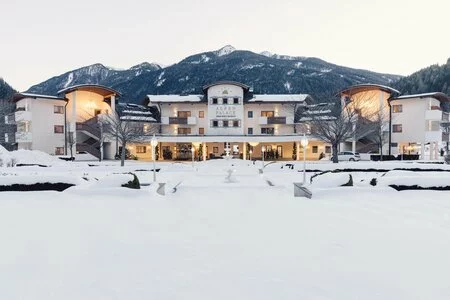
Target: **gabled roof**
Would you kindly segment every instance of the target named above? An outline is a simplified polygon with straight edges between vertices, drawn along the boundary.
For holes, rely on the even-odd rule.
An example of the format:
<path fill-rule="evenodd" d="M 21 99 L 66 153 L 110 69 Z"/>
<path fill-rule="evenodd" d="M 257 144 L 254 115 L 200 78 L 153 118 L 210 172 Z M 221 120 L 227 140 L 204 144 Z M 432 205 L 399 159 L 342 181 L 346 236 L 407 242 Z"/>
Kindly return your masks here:
<path fill-rule="evenodd" d="M 150 103 L 173 103 L 192 102 L 201 102 L 203 99 L 203 95 L 147 95 L 146 98 Z"/>
<path fill-rule="evenodd" d="M 450 97 L 443 93 L 439 92 L 434 92 L 430 93 L 426 93 L 409 95 L 404 95 L 391 99 L 394 100 L 401 100 L 417 98 L 421 99 L 424 98 L 434 98 L 438 100 L 442 103 L 443 102 L 450 102 Z"/>
<path fill-rule="evenodd" d="M 298 103 L 307 101 L 308 102 L 312 102 L 313 98 L 308 94 L 263 94 L 261 95 L 253 95 L 253 98 L 249 99 L 247 103 Z"/>
<path fill-rule="evenodd" d="M 48 95 L 44 95 L 29 93 L 15 93 L 12 100 L 16 102 L 25 98 L 39 99 L 56 100 L 64 101 L 68 101 L 69 100 L 63 97 L 60 97 Z"/>
<path fill-rule="evenodd" d="M 111 88 L 102 85 L 96 84 L 78 84 L 80 85 L 76 85 L 68 87 L 59 91 L 58 90 L 58 94 L 67 94 L 77 90 L 82 91 L 87 91 L 96 93 L 101 95 L 104 97 L 112 95 L 115 95 L 119 97 L 122 95 L 117 91 Z"/>
<path fill-rule="evenodd" d="M 388 86 L 381 85 L 377 84 L 372 84 L 369 83 L 365 84 L 360 84 L 354 85 L 340 91 L 340 94 L 346 94 L 351 96 L 351 95 L 364 91 L 376 89 L 380 90 L 395 96 L 401 95 L 401 92 Z"/>
<path fill-rule="evenodd" d="M 205 92 L 211 87 L 218 85 L 225 85 L 225 84 L 238 86 L 244 89 L 244 91 L 248 91 L 250 88 L 250 87 L 242 83 L 237 82 L 233 81 L 219 81 L 217 82 L 203 86 L 202 90 Z"/>

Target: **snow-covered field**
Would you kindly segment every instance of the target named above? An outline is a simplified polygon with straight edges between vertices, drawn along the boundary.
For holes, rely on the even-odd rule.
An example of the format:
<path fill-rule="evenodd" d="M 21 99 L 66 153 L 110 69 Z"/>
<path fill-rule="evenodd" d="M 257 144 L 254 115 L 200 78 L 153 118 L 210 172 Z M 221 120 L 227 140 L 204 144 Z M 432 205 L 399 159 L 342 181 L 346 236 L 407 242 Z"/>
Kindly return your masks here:
<path fill-rule="evenodd" d="M 390 180 L 380 172 L 351 172 L 355 186 L 340 187 L 336 184 L 343 175 L 339 174 L 329 180 L 318 180 L 310 186 L 313 199 L 294 198 L 293 182 L 302 182 L 302 163 L 294 163 L 294 169 L 286 168 L 286 162 L 269 164 L 262 175 L 257 172 L 262 163 L 237 160 L 214 160 L 195 164 L 185 163 L 157 162 L 157 181 L 168 183 L 165 197 L 156 193 L 156 185 L 152 185 L 152 164 L 132 161 L 122 169 L 117 162 L 87 163 L 50 161 L 48 168 L 35 166 L 0 168 L 0 184 L 7 181 L 27 182 L 31 177 L 44 179 L 57 177 L 78 185 L 63 192 L 0 192 L 0 299 L 318 299 L 450 299 L 450 191 L 396 191 L 382 183 Z M 328 170 L 337 168 L 382 169 L 405 168 L 436 168 L 450 170 L 450 166 L 399 162 L 365 162 L 332 164 L 328 162 L 307 163 L 307 169 Z M 114 186 L 115 178 L 120 181 L 125 172 L 134 172 L 144 185 L 139 191 Z M 417 172 L 413 177 L 430 182 L 433 176 L 450 180 L 450 172 Z M 397 181 L 406 174 L 396 170 L 391 177 Z M 376 177 L 381 184 L 372 187 L 369 182 Z M 307 172 L 307 179 L 315 173 Z"/>

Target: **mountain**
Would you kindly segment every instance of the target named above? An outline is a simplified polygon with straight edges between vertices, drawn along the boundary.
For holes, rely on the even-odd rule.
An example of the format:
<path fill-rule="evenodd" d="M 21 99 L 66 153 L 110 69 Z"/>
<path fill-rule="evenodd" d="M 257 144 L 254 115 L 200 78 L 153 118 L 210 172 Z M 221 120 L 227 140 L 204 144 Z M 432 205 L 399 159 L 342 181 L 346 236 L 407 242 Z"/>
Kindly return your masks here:
<path fill-rule="evenodd" d="M 16 91 L 7 83 L 2 79 L 4 78 L 0 78 L 0 99 L 10 99 Z"/>
<path fill-rule="evenodd" d="M 295 57 L 264 52 L 260 54 L 243 50 L 238 50 L 228 45 L 218 50 L 201 53 L 190 56 L 175 64 L 163 68 L 159 65 L 144 63 L 126 70 L 119 71 L 97 64 L 85 67 L 59 75 L 30 88 L 28 92 L 47 94 L 53 94 L 67 86 L 84 83 L 93 83 L 102 84 L 116 89 L 123 94 L 121 102 L 140 103 L 144 98 L 146 94 L 176 94 L 201 93 L 202 86 L 220 80 L 229 80 L 241 82 L 253 87 L 255 93 L 309 93 L 319 100 L 325 100 L 330 95 L 352 84 L 365 83 L 373 83 L 389 85 L 398 80 L 401 76 L 396 75 L 375 73 L 370 71 L 350 68 L 332 64 L 317 58 L 307 57 Z"/>
<path fill-rule="evenodd" d="M 26 92 L 30 92 L 39 94 L 56 95 L 61 90 L 67 87 L 80 84 L 100 84 L 111 87 L 117 86 L 117 85 L 131 80 L 142 75 L 162 69 L 159 65 L 145 62 L 125 70 L 120 70 L 105 66 L 99 63 L 84 67 L 71 71 L 65 73 L 61 75 L 53 77 L 39 84 L 33 86 Z"/>
<path fill-rule="evenodd" d="M 409 76 L 402 78 L 394 84 L 394 87 L 400 91 L 404 94 L 412 94 L 432 92 L 442 92 L 450 96 L 450 57 L 446 64 L 440 65 L 433 65 L 416 72 Z"/>

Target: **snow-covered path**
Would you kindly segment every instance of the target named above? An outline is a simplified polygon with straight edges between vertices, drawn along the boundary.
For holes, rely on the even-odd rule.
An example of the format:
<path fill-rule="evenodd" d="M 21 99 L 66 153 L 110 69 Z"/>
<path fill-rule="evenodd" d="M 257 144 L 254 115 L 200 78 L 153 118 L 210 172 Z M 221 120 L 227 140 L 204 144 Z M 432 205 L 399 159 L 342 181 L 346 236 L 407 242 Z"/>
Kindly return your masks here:
<path fill-rule="evenodd" d="M 163 169 L 157 178 L 183 181 L 177 192 L 164 197 L 156 194 L 151 186 L 138 190 L 120 189 L 70 189 L 64 192 L 0 193 L 0 299 L 267 299 L 450 299 L 450 193 L 427 191 L 397 192 L 388 188 L 350 187 L 316 190 L 312 200 L 292 197 L 289 182 L 270 187 L 264 178 L 286 181 L 288 177 L 269 170 L 264 176 L 256 175 L 257 167 L 236 165 L 234 175 L 238 182 L 225 183 L 225 170 L 231 166 L 215 161 L 211 166 L 199 165 L 197 172 L 188 164 Z M 302 178 L 297 174 L 290 174 L 291 182 Z"/>

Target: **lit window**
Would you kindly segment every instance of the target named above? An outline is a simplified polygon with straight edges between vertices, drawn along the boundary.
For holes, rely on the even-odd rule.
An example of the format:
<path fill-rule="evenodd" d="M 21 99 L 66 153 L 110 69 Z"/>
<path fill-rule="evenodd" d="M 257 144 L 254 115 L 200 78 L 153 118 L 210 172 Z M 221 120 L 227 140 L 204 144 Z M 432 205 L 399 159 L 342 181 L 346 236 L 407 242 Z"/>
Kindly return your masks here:
<path fill-rule="evenodd" d="M 213 147 L 213 153 L 217 154 L 219 152 L 219 148 L 217 147 Z"/>
<path fill-rule="evenodd" d="M 318 146 L 312 146 L 312 153 L 318 153 Z"/>
<path fill-rule="evenodd" d="M 204 118 L 204 111 L 199 111 L 199 118 Z"/>
<path fill-rule="evenodd" d="M 178 134 L 191 134 L 191 128 L 178 128 Z"/>
<path fill-rule="evenodd" d="M 146 153 L 146 146 L 136 146 L 136 153 Z"/>
<path fill-rule="evenodd" d="M 274 117 L 274 111 L 261 111 L 261 117 Z"/>
<path fill-rule="evenodd" d="M 199 133 L 200 135 L 204 135 L 204 128 L 199 128 Z"/>
<path fill-rule="evenodd" d="M 401 113 L 402 111 L 402 105 L 393 105 L 392 108 L 393 113 Z"/>

